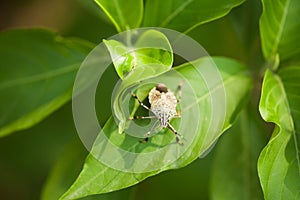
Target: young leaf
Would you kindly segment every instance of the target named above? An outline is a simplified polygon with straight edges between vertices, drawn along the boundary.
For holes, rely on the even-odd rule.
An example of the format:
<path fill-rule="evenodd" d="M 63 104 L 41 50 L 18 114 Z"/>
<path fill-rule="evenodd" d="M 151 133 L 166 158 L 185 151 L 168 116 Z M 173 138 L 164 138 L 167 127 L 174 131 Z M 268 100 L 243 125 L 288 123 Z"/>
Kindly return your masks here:
<path fill-rule="evenodd" d="M 222 133 L 226 129 L 230 127 L 247 95 L 251 86 L 251 82 L 246 70 L 241 64 L 226 58 L 213 58 L 221 75 L 221 80 L 217 80 L 208 88 L 204 79 L 203 73 L 209 72 L 212 67 L 211 58 L 205 57 L 190 63 L 188 63 L 175 68 L 175 73 L 181 74 L 185 79 L 186 89 L 189 85 L 194 91 L 197 91 L 194 103 L 189 102 L 191 95 L 183 89 L 182 102 L 182 123 L 178 130 L 184 137 L 184 146 L 172 143 L 175 135 L 164 129 L 161 134 L 156 135 L 146 144 L 139 143 L 138 139 L 127 134 L 118 135 L 118 127 L 113 118 L 110 118 L 95 141 L 91 154 L 87 158 L 82 171 L 76 181 L 71 187 L 60 199 L 74 199 L 94 194 L 110 192 L 136 184 L 146 178 L 166 170 L 179 168 L 187 165 L 196 159 L 210 147 Z M 173 75 L 171 71 L 159 77 L 154 77 L 165 82 Z M 181 150 L 184 150 L 178 159 L 171 163 L 169 160 L 176 156 Z M 110 166 L 99 161 L 98 159 L 111 160 Z M 214 101 L 220 105 L 225 105 L 225 109 L 217 106 L 211 107 Z M 195 115 L 194 111 L 199 109 L 201 113 L 200 119 Z M 171 123 L 178 128 L 179 121 L 174 121 Z M 152 158 L 152 156 L 157 150 L 161 154 Z M 220 99 L 225 91 L 225 99 Z M 191 137 L 191 132 L 195 132 L 195 136 Z M 119 148 L 115 149 L 111 146 L 114 145 Z M 143 137 L 143 133 L 140 133 L 140 137 Z M 197 121 L 198 125 L 193 122 Z M 109 138 L 108 142 L 105 138 Z M 115 169 L 119 168 L 123 170 Z"/>
<path fill-rule="evenodd" d="M 118 41 L 114 40 L 103 40 L 104 43 L 108 49 L 110 54 L 113 61 L 113 63 L 117 73 L 121 79 L 123 79 L 125 75 L 131 71 L 135 64 L 134 55 L 132 55 L 130 51 L 125 45 Z"/>
<path fill-rule="evenodd" d="M 292 199 L 299 199 L 300 173 L 300 161 L 299 156 L 300 142 L 299 138 L 300 116 L 300 99 L 298 87 L 299 86 L 298 81 L 300 78 L 300 66 L 295 67 L 287 67 L 280 70 L 278 75 L 273 73 L 268 69 L 264 78 L 261 98 L 259 108 L 261 114 L 265 121 L 272 122 L 276 124 L 272 137 L 269 142 L 260 155 L 258 163 L 258 167 L 259 175 L 264 194 L 265 199 L 275 200 Z"/>
<path fill-rule="evenodd" d="M 300 50 L 299 46 L 300 36 L 299 32 L 300 30 L 300 20 L 296 20 L 300 18 L 300 1 L 296 0 L 282 0 L 278 1 L 266 0 L 262 0 L 263 6 L 263 12 L 260 21 L 260 28 L 262 43 L 262 47 L 265 59 L 271 62 L 275 57 L 278 52 L 281 61 L 289 59 L 298 55 L 299 59 Z"/>
<path fill-rule="evenodd" d="M 217 145 L 212 168 L 210 189 L 211 199 L 225 199 L 238 200 L 242 199 L 244 200 L 263 199 L 263 195 L 259 183 L 256 165 L 259 154 L 265 143 L 262 133 L 264 129 L 257 121 L 257 116 L 252 116 L 245 110 L 240 115 L 238 120 L 232 128 L 220 138 Z"/>
<path fill-rule="evenodd" d="M 117 72 L 121 79 L 124 79 L 129 72 L 134 69 L 131 73 L 136 73 L 134 68 L 144 67 L 144 65 L 152 64 L 156 64 L 163 65 L 159 69 L 165 69 L 161 72 L 164 72 L 170 69 L 173 63 L 173 58 L 172 49 L 167 37 L 162 33 L 158 31 L 154 30 L 148 30 L 141 34 L 137 41 L 133 44 L 122 44 L 124 43 L 114 40 L 104 40 L 105 45 L 109 51 L 115 68 Z M 144 80 L 150 74 L 147 75 L 143 73 L 141 78 L 141 76 L 137 77 Z M 127 32 L 128 38 L 132 32 Z M 158 74 L 153 74 L 150 76 L 154 76 Z"/>
<path fill-rule="evenodd" d="M 139 27 L 140 24 L 142 20 L 143 14 L 143 1 L 141 0 L 130 0 L 126 1 L 122 0 L 116 0 L 112 1 L 108 0 L 95 0 L 95 1 L 101 8 L 106 14 L 108 16 L 115 26 L 118 32 L 120 32 Z"/>
<path fill-rule="evenodd" d="M 15 131 L 27 128 L 37 123 L 43 119 L 61 106 L 71 98 L 72 85 L 78 68 L 85 57 L 94 46 L 84 41 L 72 39 L 65 39 L 49 31 L 36 29 L 29 30 L 11 30 L 0 33 L 0 53 L 1 57 L 0 78 L 0 91 L 1 95 L 0 102 L 0 137 Z"/>
<path fill-rule="evenodd" d="M 208 22 L 222 17 L 229 13 L 232 8 L 237 6 L 244 2 L 244 0 L 219 0 L 215 1 L 207 0 L 163 0 L 165 1 L 157 0 L 149 0 L 151 1 L 146 1 L 145 10 L 144 22 L 143 26 L 154 27 L 164 27 L 176 30 L 182 32 L 187 32 L 200 25 Z"/>

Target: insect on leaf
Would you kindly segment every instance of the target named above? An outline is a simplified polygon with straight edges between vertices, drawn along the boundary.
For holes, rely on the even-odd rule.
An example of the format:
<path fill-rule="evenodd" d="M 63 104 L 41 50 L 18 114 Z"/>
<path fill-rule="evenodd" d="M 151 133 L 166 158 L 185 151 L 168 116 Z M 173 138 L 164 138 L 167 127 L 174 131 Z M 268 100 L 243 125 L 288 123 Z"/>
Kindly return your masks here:
<path fill-rule="evenodd" d="M 119 132 L 122 133 L 124 129 L 126 118 L 122 109 L 123 102 L 122 101 L 122 96 L 125 89 L 137 83 L 142 80 L 154 77 L 167 71 L 171 69 L 173 62 L 173 55 L 171 46 L 166 36 L 162 33 L 158 31 L 154 30 L 148 30 L 141 33 L 136 42 L 131 46 L 125 46 L 116 41 L 107 41 L 105 44 L 107 45 L 115 67 L 118 73 L 123 80 L 119 82 L 119 85 L 114 97 L 113 107 L 115 116 L 119 121 Z M 122 50 L 116 50 L 115 48 L 118 48 Z M 113 46 L 112 44 L 118 44 Z M 122 46 L 119 48 L 118 45 Z M 123 73 L 125 71 L 126 75 Z M 126 65 L 129 64 L 130 66 Z"/>
<path fill-rule="evenodd" d="M 104 193 L 113 191 L 133 185 L 149 177 L 166 170 L 179 168 L 187 165 L 197 158 L 209 148 L 226 129 L 230 127 L 236 115 L 249 92 L 252 84 L 247 71 L 241 64 L 226 58 L 214 58 L 212 63 L 210 58 L 205 57 L 190 63 L 176 67 L 174 71 L 170 71 L 152 79 L 148 79 L 140 83 L 138 90 L 152 84 L 157 81 L 164 82 L 171 90 L 175 91 L 178 83 L 178 77 L 186 79 L 182 88 L 182 100 L 181 104 L 182 114 L 182 119 L 173 119 L 171 123 L 183 137 L 184 146 L 179 145 L 175 142 L 173 133 L 167 129 L 164 129 L 150 138 L 146 144 L 141 144 L 137 138 L 129 134 L 130 130 L 126 129 L 127 134 L 118 134 L 118 126 L 112 116 L 108 121 L 97 138 L 92 149 L 91 153 L 87 158 L 83 169 L 78 178 L 68 191 L 60 199 L 71 199 L 83 197 L 88 195 Z M 205 75 L 214 65 L 215 63 L 222 79 L 208 83 L 205 79 Z M 135 133 L 140 135 L 143 139 L 145 132 L 141 132 L 142 129 L 147 130 L 147 128 L 139 126 L 140 130 L 135 129 Z M 221 107 L 219 107 L 220 102 L 226 103 Z M 225 97 L 224 101 L 220 101 L 220 97 Z M 126 98 L 131 99 L 130 92 Z M 134 121 L 128 122 L 134 126 Z M 201 114 L 198 113 L 199 109 Z"/>

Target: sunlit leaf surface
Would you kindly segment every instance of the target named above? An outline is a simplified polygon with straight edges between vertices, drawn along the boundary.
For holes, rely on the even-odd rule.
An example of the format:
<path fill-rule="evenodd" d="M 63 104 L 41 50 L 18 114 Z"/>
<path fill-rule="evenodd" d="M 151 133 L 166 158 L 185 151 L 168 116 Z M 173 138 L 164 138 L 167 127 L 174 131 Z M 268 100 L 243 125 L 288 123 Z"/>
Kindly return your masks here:
<path fill-rule="evenodd" d="M 299 133 L 300 121 L 300 106 L 299 85 L 297 81 L 300 77 L 300 69 L 299 65 L 294 67 L 287 67 L 280 70 L 278 75 L 268 70 L 265 75 L 263 85 L 259 109 L 261 114 L 265 121 L 272 122 L 276 124 L 272 137 L 267 145 L 262 152 L 259 159 L 258 166 L 259 174 L 261 183 L 264 193 L 265 199 L 275 200 L 280 199 L 299 199 L 300 189 L 300 161 L 299 157 L 300 139 Z"/>

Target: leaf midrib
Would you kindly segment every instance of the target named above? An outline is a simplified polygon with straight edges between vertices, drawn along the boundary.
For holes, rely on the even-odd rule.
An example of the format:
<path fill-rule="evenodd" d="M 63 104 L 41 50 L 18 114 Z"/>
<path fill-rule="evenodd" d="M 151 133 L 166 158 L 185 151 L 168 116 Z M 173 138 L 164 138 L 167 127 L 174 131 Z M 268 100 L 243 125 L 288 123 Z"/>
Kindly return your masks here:
<path fill-rule="evenodd" d="M 286 107 L 289 114 L 289 127 L 284 128 L 286 131 L 290 132 L 293 138 L 294 142 L 294 144 L 296 152 L 296 158 L 298 166 L 298 171 L 300 175 L 300 161 L 298 145 L 297 138 L 294 125 L 294 121 L 290 106 L 289 101 L 287 97 L 287 94 L 285 89 L 284 84 L 281 79 L 280 76 L 276 75 L 274 77 L 280 89 L 282 96 L 280 97 L 284 100 L 285 104 Z M 277 123 L 280 127 L 280 129 L 283 129 L 282 125 L 281 127 L 281 122 L 279 121 L 277 121 Z M 281 130 L 279 131 L 283 131 L 285 130 Z"/>
<path fill-rule="evenodd" d="M 271 52 L 273 53 L 271 54 L 275 54 L 276 53 L 282 36 L 286 20 L 288 12 L 288 9 L 290 4 L 290 0 L 287 0 L 285 5 L 283 15 L 280 21 L 278 33 L 276 38 L 275 41 L 274 45 Z"/>
<path fill-rule="evenodd" d="M 209 96 L 214 92 L 219 89 L 222 88 L 222 85 L 225 89 L 224 85 L 226 85 L 226 84 L 231 82 L 231 81 L 235 80 L 236 77 L 240 74 L 244 74 L 246 70 L 241 70 L 243 71 L 239 71 L 236 73 L 232 74 L 222 81 L 222 83 L 216 85 L 205 93 L 201 97 L 197 98 L 197 101 L 193 104 L 191 104 L 187 107 L 183 109 L 182 108 L 182 112 L 183 112 L 189 109 L 200 102 L 204 99 L 208 97 L 206 96 Z"/>
<path fill-rule="evenodd" d="M 290 106 L 290 105 L 284 85 L 281 79 L 277 78 L 279 79 L 277 80 L 280 88 L 283 94 L 283 98 L 285 99 L 287 108 L 289 113 L 289 119 L 291 131 L 292 137 L 293 135 L 294 143 L 296 152 L 296 156 L 298 167 L 298 171 L 300 175 L 300 161 L 298 144 L 297 139 L 296 133 L 294 125 L 294 121 Z"/>
<path fill-rule="evenodd" d="M 163 27 L 167 26 L 168 23 L 178 15 L 181 11 L 185 9 L 185 7 L 186 7 L 194 1 L 195 0 L 189 0 L 185 2 L 175 9 L 172 13 L 173 14 L 171 14 L 158 26 Z"/>
<path fill-rule="evenodd" d="M 119 4 L 118 1 L 119 0 L 114 0 L 114 3 L 116 7 L 115 11 L 116 9 L 117 13 L 117 14 L 121 22 L 121 24 L 124 24 L 125 25 L 124 29 L 125 28 L 126 31 L 126 25 L 127 26 L 129 25 L 125 22 L 123 12 L 122 14 L 122 9 Z"/>
<path fill-rule="evenodd" d="M 32 83 L 55 77 L 63 75 L 74 71 L 78 69 L 79 67 L 79 63 L 77 63 L 75 64 L 69 65 L 65 67 L 50 71 L 34 75 L 23 78 L 13 80 L 4 82 L 0 84 L 0 90 L 6 89 L 10 87 Z"/>

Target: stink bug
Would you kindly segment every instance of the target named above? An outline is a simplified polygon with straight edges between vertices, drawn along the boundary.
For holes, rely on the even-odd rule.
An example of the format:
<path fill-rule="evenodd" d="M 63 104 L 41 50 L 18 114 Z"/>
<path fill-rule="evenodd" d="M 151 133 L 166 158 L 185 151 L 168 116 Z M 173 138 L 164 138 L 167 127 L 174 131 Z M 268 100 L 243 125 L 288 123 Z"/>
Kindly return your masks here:
<path fill-rule="evenodd" d="M 178 100 L 176 97 L 174 93 L 163 84 L 159 82 L 155 87 L 151 89 L 148 95 L 149 102 L 150 104 L 150 108 L 141 102 L 135 94 L 131 94 L 139 103 L 140 105 L 154 114 L 153 116 L 136 116 L 128 118 L 131 120 L 136 119 L 145 119 L 156 118 L 157 120 L 152 127 L 146 134 L 146 138 L 140 142 L 145 143 L 148 141 L 148 140 L 151 133 L 155 128 L 156 127 L 158 122 L 159 122 L 162 128 L 168 128 L 174 133 L 176 138 L 176 142 L 179 144 L 183 144 L 179 137 L 178 133 L 175 129 L 170 123 L 170 120 L 174 118 L 180 118 L 180 114 L 176 111 L 176 107 L 180 100 L 181 96 L 181 90 L 182 84 L 179 84 L 177 89 L 178 95 Z"/>

